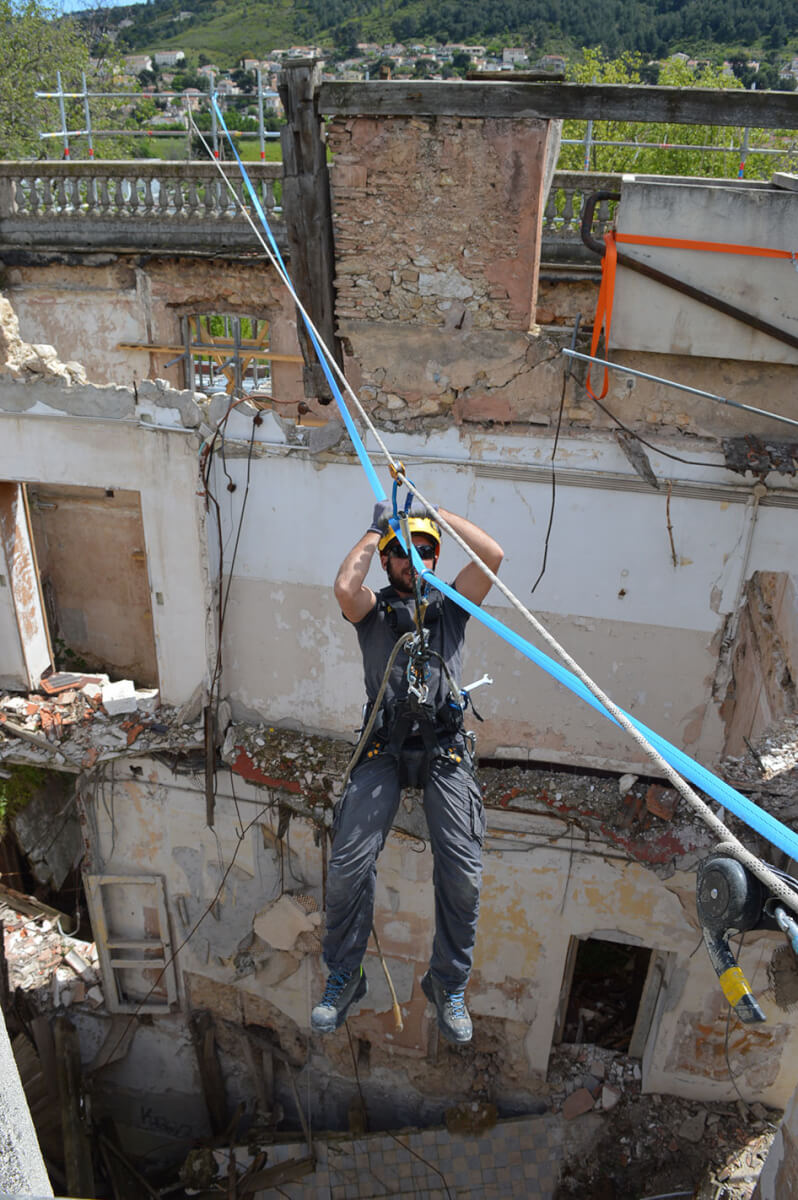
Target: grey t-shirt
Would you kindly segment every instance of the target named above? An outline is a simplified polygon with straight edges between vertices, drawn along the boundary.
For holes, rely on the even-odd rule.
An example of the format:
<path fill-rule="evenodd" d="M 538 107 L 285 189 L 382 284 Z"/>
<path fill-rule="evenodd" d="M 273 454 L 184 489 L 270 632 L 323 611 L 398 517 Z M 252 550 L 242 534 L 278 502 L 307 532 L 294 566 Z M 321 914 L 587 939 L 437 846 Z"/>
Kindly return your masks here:
<path fill-rule="evenodd" d="M 402 597 L 389 585 L 377 593 L 377 602 L 370 612 L 355 625 L 364 665 L 364 680 L 368 700 L 373 701 L 378 693 L 394 644 L 404 633 L 415 629 L 415 599 Z M 433 587 L 427 591 L 428 605 L 423 626 L 429 630 L 429 648 L 441 656 L 459 689 L 461 679 L 462 655 L 468 612 Z M 384 703 L 389 708 L 407 696 L 408 682 L 406 672 L 408 661 L 407 651 L 403 649 L 398 655 L 387 686 Z M 434 657 L 430 657 L 429 700 L 437 712 L 446 703 L 449 691 L 448 683 L 440 662 Z"/>

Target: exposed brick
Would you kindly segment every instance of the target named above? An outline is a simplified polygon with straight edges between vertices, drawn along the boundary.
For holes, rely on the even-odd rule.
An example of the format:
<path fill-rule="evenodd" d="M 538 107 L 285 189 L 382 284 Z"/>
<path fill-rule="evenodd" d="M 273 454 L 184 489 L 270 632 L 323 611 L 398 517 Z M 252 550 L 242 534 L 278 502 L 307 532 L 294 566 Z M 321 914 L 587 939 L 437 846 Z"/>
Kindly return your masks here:
<path fill-rule="evenodd" d="M 567 1121 L 581 1115 L 593 1109 L 595 1104 L 594 1097 L 588 1089 L 584 1088 L 579 1088 L 568 1096 L 564 1102 L 562 1108 L 562 1115 Z"/>
<path fill-rule="evenodd" d="M 647 790 L 645 799 L 648 811 L 665 820 L 671 820 L 678 804 L 678 793 L 673 789 L 659 785 L 653 784 Z"/>

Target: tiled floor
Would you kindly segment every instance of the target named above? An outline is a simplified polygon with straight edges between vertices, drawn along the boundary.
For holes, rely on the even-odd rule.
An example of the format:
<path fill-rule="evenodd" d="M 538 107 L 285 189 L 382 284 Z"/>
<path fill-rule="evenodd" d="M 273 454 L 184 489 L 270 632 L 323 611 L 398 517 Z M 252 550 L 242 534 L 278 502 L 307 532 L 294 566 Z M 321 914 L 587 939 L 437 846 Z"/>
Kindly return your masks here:
<path fill-rule="evenodd" d="M 258 1200 L 278 1200 L 285 1196 L 295 1200 L 367 1200 L 372 1197 L 398 1196 L 424 1200 L 501 1200 L 516 1196 L 531 1200 L 550 1200 L 556 1188 L 561 1156 L 561 1123 L 558 1117 L 543 1116 L 500 1121 L 495 1127 L 479 1136 L 451 1134 L 444 1128 L 396 1135 L 375 1134 L 352 1140 L 315 1141 L 316 1171 L 299 1181 L 259 1193 Z M 305 1151 L 295 1147 L 276 1148 L 270 1155 L 270 1164 Z"/>

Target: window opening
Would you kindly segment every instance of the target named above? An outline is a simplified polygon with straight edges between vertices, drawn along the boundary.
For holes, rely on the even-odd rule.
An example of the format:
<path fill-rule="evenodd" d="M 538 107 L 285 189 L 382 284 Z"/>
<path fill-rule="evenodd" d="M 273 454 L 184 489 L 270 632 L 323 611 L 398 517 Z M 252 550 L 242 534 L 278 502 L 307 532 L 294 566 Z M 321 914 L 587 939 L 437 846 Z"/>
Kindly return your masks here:
<path fill-rule="evenodd" d="M 647 985 L 654 986 L 651 956 L 658 957 L 650 948 L 594 938 L 572 939 L 566 963 L 561 1010 L 555 1041 L 574 1044 L 586 1043 L 640 1057 L 653 1013 L 653 1007 L 648 998 L 642 1003 Z M 661 980 L 661 971 L 656 971 L 654 1000 Z M 641 1014 L 646 1016 L 645 1030 L 638 1028 L 638 1018 Z"/>
<path fill-rule="evenodd" d="M 41 484 L 26 485 L 32 535 L 46 619 L 56 670 L 106 672 L 114 678 L 129 678 L 140 687 L 158 687 L 157 663 L 148 568 L 139 493 L 115 488 Z"/>
<path fill-rule="evenodd" d="M 106 1005 L 111 1012 L 164 1013 L 178 1000 L 167 914 L 164 880 L 161 876 L 108 876 L 86 876 L 86 892 L 105 988 Z"/>
<path fill-rule="evenodd" d="M 252 316 L 240 316 L 232 314 L 197 314 L 183 318 L 188 375 L 187 386 L 193 390 L 209 393 L 223 391 L 232 396 L 272 396 L 271 353 L 269 347 L 269 320 Z"/>

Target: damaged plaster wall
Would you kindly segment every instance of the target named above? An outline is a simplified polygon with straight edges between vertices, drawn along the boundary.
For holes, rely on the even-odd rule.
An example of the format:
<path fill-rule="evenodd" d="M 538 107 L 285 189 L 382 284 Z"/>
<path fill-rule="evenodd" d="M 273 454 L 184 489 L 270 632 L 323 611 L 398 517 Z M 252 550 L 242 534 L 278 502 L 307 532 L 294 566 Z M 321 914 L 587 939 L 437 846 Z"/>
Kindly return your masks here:
<path fill-rule="evenodd" d="M 748 553 L 749 489 L 712 454 L 703 454 L 703 466 L 681 467 L 670 497 L 641 483 L 617 443 L 564 437 L 559 448 L 562 464 L 546 573 L 535 595 L 535 611 L 565 646 L 617 701 L 661 734 L 711 765 L 723 750 L 724 732 L 713 698 L 713 681 L 727 616 L 736 606 L 742 570 L 773 570 L 798 549 L 791 490 L 781 489 L 760 506 Z M 361 470 L 346 460 L 347 441 L 314 454 L 311 440 L 293 440 L 270 419 L 255 431 L 255 456 L 247 461 L 253 418 L 239 410 L 230 416 L 224 474 L 218 469 L 213 486 L 222 506 L 224 545 L 233 546 L 249 475 L 248 507 L 241 529 L 224 632 L 224 689 L 239 716 L 347 735 L 359 724 L 363 676 L 355 636 L 337 610 L 331 587 L 339 562 L 370 521 L 372 501 Z M 521 442 L 509 433 L 470 431 L 394 436 L 390 442 L 425 495 L 450 505 L 497 536 L 507 551 L 501 578 L 524 600 L 542 562 L 551 496 L 551 478 L 542 447 L 532 439 Z M 490 673 L 496 684 L 481 691 L 477 705 L 486 722 L 477 727 L 481 754 L 623 769 L 643 761 L 638 747 L 472 618 L 467 638 L 464 683 Z M 495 589 L 486 609 L 526 636 L 535 637 Z M 453 579 L 465 559 L 456 548 L 445 544 L 440 566 L 443 578 Z M 671 463 L 651 452 L 656 473 L 670 473 Z M 378 563 L 367 580 L 374 589 L 383 585 Z M 667 525 L 669 515 L 678 562 L 674 567 Z M 265 659 L 252 653 L 253 640 L 263 646 Z M 227 491 L 228 476 L 236 483 L 236 492 Z"/>
<path fill-rule="evenodd" d="M 238 716 L 262 724 L 263 744 L 278 725 L 327 730 L 339 738 L 315 769 L 285 745 L 279 773 L 270 765 L 229 795 L 222 772 L 215 828 L 207 829 L 203 780 L 172 777 L 160 761 L 127 762 L 112 780 L 113 804 L 90 799 L 96 872 L 164 879 L 173 941 L 178 944 L 211 906 L 177 963 L 176 982 L 181 1005 L 212 1010 L 221 1020 L 272 1029 L 317 1096 L 321 1120 L 338 1119 L 351 1084 L 347 1045 L 331 1042 L 322 1068 L 306 1040 L 309 1008 L 321 985 L 316 911 L 322 906 L 323 860 L 312 823 L 267 810 L 284 795 L 312 808 L 319 790 L 326 821 L 344 736 L 360 721 L 361 671 L 354 636 L 336 611 L 330 584 L 343 556 L 369 522 L 373 498 L 338 428 L 301 430 L 242 408 L 232 414 L 211 480 L 221 509 L 222 576 L 232 576 L 223 640 L 224 688 Z M 607 831 L 575 832 L 562 815 L 505 812 L 500 799 L 491 814 L 482 923 L 470 1003 L 488 1038 L 487 1062 L 428 1059 L 430 1024 L 418 986 L 430 937 L 431 865 L 411 818 L 389 841 L 379 875 L 377 920 L 407 1020 L 401 1036 L 392 1029 L 388 990 L 370 956 L 371 1000 L 356 1019 L 359 1038 L 370 1044 L 375 1110 L 401 1122 L 436 1117 L 453 1094 L 480 1093 L 487 1073 L 508 1109 L 525 1108 L 543 1084 L 570 937 L 579 936 L 643 944 L 671 957 L 644 1065 L 647 1087 L 703 1097 L 732 1095 L 721 1065 L 724 1029 L 717 982 L 704 955 L 689 956 L 699 937 L 692 918 L 693 869 L 708 844 L 663 841 L 666 861 L 638 862 Z M 508 551 L 502 577 L 525 599 L 542 560 L 551 494 L 549 427 L 561 394 L 559 343 L 530 331 L 535 301 L 535 181 L 512 154 L 489 159 L 505 190 L 520 179 L 532 204 L 497 261 L 468 261 L 483 232 L 478 213 L 439 221 L 441 237 L 452 226 L 447 261 L 418 243 L 416 264 L 389 264 L 407 243 L 407 229 L 390 226 L 358 168 L 407 142 L 422 182 L 431 162 L 439 174 L 441 214 L 469 191 L 455 123 L 448 122 L 445 155 L 425 122 L 379 128 L 343 123 L 361 162 L 339 145 L 336 196 L 340 265 L 351 312 L 339 311 L 353 376 L 422 490 L 495 532 Z M 626 708 L 711 765 L 725 739 L 712 688 L 720 641 L 751 571 L 776 572 L 796 553 L 794 481 L 775 476 L 752 522 L 750 485 L 727 469 L 714 436 L 721 426 L 669 396 L 653 408 L 617 378 L 609 395 L 640 426 L 700 434 L 679 466 L 651 451 L 653 471 L 674 487 L 657 491 L 642 481 L 570 384 L 549 566 L 533 602 L 557 635 Z M 141 494 L 161 687 L 165 700 L 186 701 L 206 680 L 213 649 L 215 556 L 208 570 L 196 455 L 213 422 L 196 397 L 150 379 L 136 389 L 87 383 L 80 367 L 59 365 L 53 348 L 29 346 L 0 378 L 0 478 L 131 489 Z M 480 697 L 482 753 L 621 769 L 640 764 L 638 754 L 605 723 L 472 623 L 465 679 L 491 672 L 498 684 Z M 758 1043 L 750 1032 L 731 1046 L 733 1068 L 744 1093 L 779 1104 L 793 1088 L 794 1037 L 777 1012 Z M 136 1027 L 136 1054 L 158 1074 L 169 1060 L 176 1093 L 152 1120 L 163 1131 L 199 1089 L 183 1013 Z M 208 297 L 213 267 L 194 285 L 191 260 L 183 281 L 170 275 L 157 331 L 138 313 L 138 340 L 173 333 L 176 314 Z M 764 936 L 746 945 L 742 966 L 759 988 L 770 941 Z M 364 266 L 380 231 L 387 231 L 374 280 Z M 490 596 L 490 610 L 526 633 L 501 597 Z M 108 1070 L 112 1082 L 133 1091 L 126 1064 Z M 462 560 L 446 546 L 442 573 L 453 578 Z M 245 496 L 248 504 L 234 566 L 230 563 Z M 535 156 L 538 135 L 513 131 Z M 297 935 L 287 949 L 286 906 Z M 180 1049 L 170 1060 L 166 1046 L 173 1033 Z"/>
<path fill-rule="evenodd" d="M 337 319 L 350 359 L 348 371 L 369 411 L 388 429 L 436 428 L 453 423 L 489 423 L 539 435 L 554 425 L 563 394 L 565 428 L 612 431 L 616 424 L 585 393 L 583 364 L 568 365 L 561 355 L 578 312 L 584 340 L 596 309 L 598 282 L 556 280 L 538 289 L 539 228 L 546 122 L 415 118 L 334 117 L 326 132 L 334 157 L 331 173 L 336 256 Z M 657 313 L 680 313 L 684 298 L 621 270 L 615 300 L 621 322 L 632 327 L 613 358 L 634 368 L 767 409 L 778 395 L 779 409 L 795 418 L 794 351 L 764 354 L 754 374 L 740 352 L 751 333 L 740 323 L 693 304 L 680 341 L 652 345 L 633 331 L 657 332 Z M 624 185 L 630 228 L 649 233 L 674 226 L 687 229 L 720 204 L 736 214 L 736 241 L 783 246 L 785 221 L 794 220 L 796 194 L 767 188 L 755 191 L 666 181 Z M 686 435 L 716 440 L 733 433 L 773 435 L 772 422 L 693 398 L 656 383 L 613 371 L 604 403 L 626 426 L 679 441 Z M 732 256 L 693 255 L 702 271 L 711 257 L 719 291 L 735 293 L 740 287 L 739 261 Z M 783 292 L 795 277 L 786 262 L 765 266 L 777 274 Z M 752 277 L 743 307 L 756 308 L 758 295 L 768 295 L 765 276 L 761 290 Z M 673 251 L 645 251 L 663 256 L 662 268 L 680 274 Z M 691 356 L 690 335 L 702 339 L 702 357 Z M 756 344 L 779 345 L 757 333 Z"/>
<path fill-rule="evenodd" d="M 90 378 L 99 384 L 132 384 L 162 376 L 176 389 L 185 386 L 181 362 L 168 366 L 184 342 L 181 319 L 184 315 L 226 313 L 269 320 L 268 348 L 277 355 L 299 355 L 294 304 L 270 264 L 195 258 L 188 259 L 97 253 L 50 265 L 43 263 L 8 266 L 4 273 L 4 288 L 18 318 L 22 335 L 28 342 L 51 342 L 60 357 L 78 360 Z M 276 361 L 272 365 L 272 393 L 286 403 L 304 399 L 300 365 Z M 160 352 L 120 348 L 119 343 L 161 345 Z"/>
<path fill-rule="evenodd" d="M 5 1195 L 52 1197 L 53 1191 L 38 1142 L 6 1027 L 5 1020 L 0 1017 L 0 1187 Z"/>
<path fill-rule="evenodd" d="M 0 480 L 127 489 L 140 495 L 160 687 L 166 703 L 183 703 L 207 680 L 209 655 L 213 654 L 213 627 L 209 623 L 210 590 L 203 508 L 197 495 L 197 459 L 202 412 L 191 394 L 148 381 L 137 389 L 88 383 L 81 369 L 59 361 L 52 345 L 28 346 L 20 337 L 13 309 L 2 297 L 3 358 L 0 362 Z"/>
<path fill-rule="evenodd" d="M 753 1200 L 794 1200 L 797 1193 L 796 1186 L 798 1179 L 798 1092 L 792 1098 L 786 1110 L 770 1152 L 762 1170 L 753 1195 Z"/>
<path fill-rule="evenodd" d="M 795 577 L 787 572 L 756 571 L 747 583 L 735 621 L 727 634 L 730 677 L 721 710 L 726 721 L 726 754 L 739 755 L 745 752 L 746 743 L 757 739 L 768 729 L 796 711 L 796 681 L 798 677 L 798 608 Z"/>
<path fill-rule="evenodd" d="M 369 995 L 349 1022 L 355 1043 L 369 1046 L 363 1084 L 373 1121 L 416 1124 L 437 1120 L 452 1101 L 488 1093 L 504 1113 L 526 1111 L 547 1094 L 545 1078 L 570 939 L 588 937 L 657 949 L 668 961 L 643 1062 L 643 1089 L 710 1100 L 733 1096 L 724 1059 L 725 1005 L 706 954 L 691 955 L 700 935 L 693 912 L 694 866 L 711 841 L 700 825 L 655 819 L 644 835 L 617 823 L 624 806 L 613 783 L 599 790 L 589 777 L 567 776 L 558 791 L 515 770 L 483 770 L 489 813 L 481 917 L 468 1002 L 479 1031 L 474 1053 L 433 1048 L 430 1015 L 419 985 L 431 946 L 432 864 L 423 818 L 413 796 L 407 796 L 379 864 L 375 920 L 403 1014 L 404 1031 L 395 1030 L 389 992 L 373 947 L 366 957 Z M 162 763 L 144 757 L 117 764 L 87 801 L 93 836 L 91 872 L 111 876 L 162 875 L 166 888 L 182 1011 L 206 1009 L 218 1020 L 229 1105 L 252 1099 L 254 1085 L 242 1042 L 248 1027 L 272 1037 L 299 1072 L 300 1093 L 311 1092 L 314 1124 L 345 1125 L 352 1084 L 348 1044 L 343 1036 L 316 1044 L 308 1035 L 310 1009 L 324 984 L 319 939 L 323 891 L 323 857 L 315 829 L 328 823 L 344 754 L 340 743 L 236 726 L 229 734 L 223 757 L 236 765 L 234 793 L 226 771 L 219 774 L 214 830 L 205 825 L 204 793 L 190 776 L 174 777 Z M 765 994 L 765 968 L 779 935 L 754 935 L 740 962 L 769 1014 L 767 1027 L 733 1031 L 729 1052 L 738 1085 L 747 1097 L 781 1105 L 793 1090 L 798 1034 Z M 196 1067 L 181 1014 L 159 1018 L 154 1029 L 137 1024 L 134 1052 L 102 1072 L 101 1092 L 118 1117 L 135 1126 L 141 1119 L 141 1063 L 160 1060 L 165 1037 L 176 1037 L 171 1097 L 161 1098 L 163 1121 L 176 1121 L 184 1097 L 196 1090 Z M 108 1016 L 99 1013 L 93 1023 L 108 1028 Z"/>

